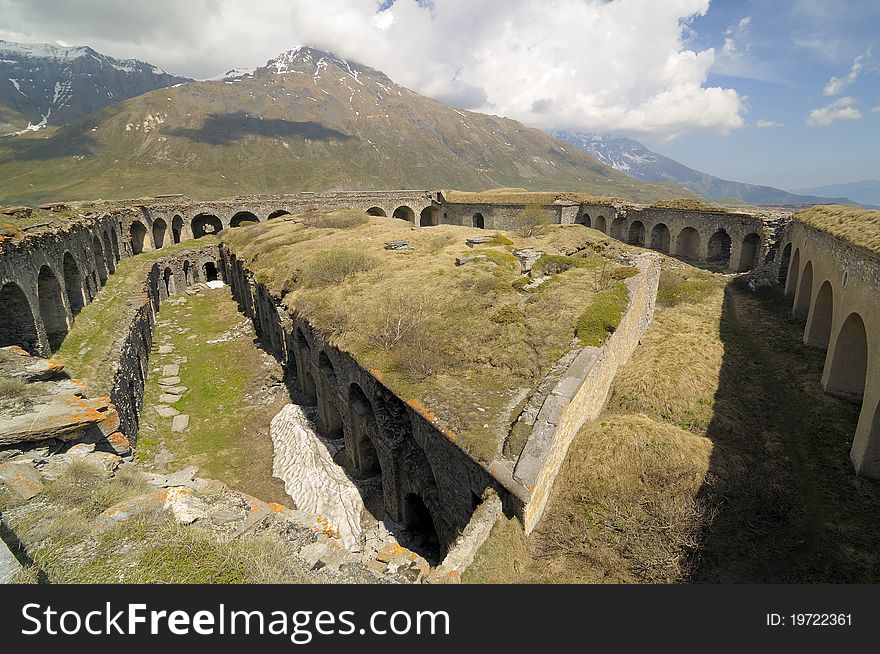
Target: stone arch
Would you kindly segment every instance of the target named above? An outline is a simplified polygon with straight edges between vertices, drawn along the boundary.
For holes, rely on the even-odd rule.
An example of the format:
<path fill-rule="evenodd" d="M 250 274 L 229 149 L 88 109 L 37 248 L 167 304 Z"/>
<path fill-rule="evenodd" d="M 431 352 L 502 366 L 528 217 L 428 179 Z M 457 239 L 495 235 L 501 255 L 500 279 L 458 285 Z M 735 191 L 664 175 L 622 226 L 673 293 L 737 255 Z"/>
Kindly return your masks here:
<path fill-rule="evenodd" d="M 68 333 L 68 325 L 61 287 L 54 273 L 49 266 L 44 265 L 40 270 L 38 276 L 38 288 L 39 310 L 43 321 L 49 344 L 50 350 L 55 351 L 60 345 Z"/>
<path fill-rule="evenodd" d="M 190 261 L 186 260 L 183 265 L 184 280 L 187 287 L 192 286 L 194 283 L 192 268 Z"/>
<path fill-rule="evenodd" d="M 268 215 L 267 220 L 272 220 L 286 215 L 290 215 L 290 211 L 283 209 L 278 210 L 274 211 Z"/>
<path fill-rule="evenodd" d="M 110 233 L 111 240 L 112 244 L 112 248 L 113 256 L 117 262 L 121 259 L 121 255 L 120 250 L 118 237 L 115 229 L 111 228 Z M 120 231 L 121 233 L 121 226 Z"/>
<path fill-rule="evenodd" d="M 472 227 L 480 229 L 485 229 L 485 218 L 481 213 L 477 212 L 472 217 Z"/>
<path fill-rule="evenodd" d="M 181 242 L 183 236 L 183 232 L 184 224 L 182 216 L 178 215 L 175 215 L 172 220 L 172 242 L 176 244 Z"/>
<path fill-rule="evenodd" d="M 419 223 L 420 227 L 437 226 L 440 222 L 440 209 L 432 205 L 426 207 L 421 211 Z"/>
<path fill-rule="evenodd" d="M 373 439 L 378 436 L 378 426 L 372 405 L 361 387 L 356 383 L 352 383 L 349 388 L 349 404 L 352 411 L 352 422 L 354 427 L 353 440 L 353 463 L 359 477 L 370 477 L 382 474 L 381 462 Z"/>
<path fill-rule="evenodd" d="M 139 221 L 132 221 L 130 228 L 130 243 L 133 256 L 139 254 L 144 251 L 146 244 L 146 239 L 147 231 L 145 226 Z"/>
<path fill-rule="evenodd" d="M 760 246 L 760 236 L 756 233 L 750 233 L 744 237 L 742 244 L 737 271 L 744 272 L 752 269 L 757 265 Z"/>
<path fill-rule="evenodd" d="M 416 493 L 409 493 L 404 497 L 403 508 L 403 516 L 404 524 L 410 529 L 416 532 L 427 542 L 421 544 L 420 549 L 430 552 L 439 552 L 441 548 L 441 541 L 433 517 L 421 496 Z"/>
<path fill-rule="evenodd" d="M 825 388 L 828 392 L 861 402 L 865 390 L 867 371 L 868 349 L 867 335 L 864 321 L 858 313 L 853 312 L 844 321 L 836 337 L 827 370 Z"/>
<path fill-rule="evenodd" d="M 243 224 L 258 223 L 259 221 L 258 217 L 253 213 L 248 211 L 240 211 L 233 215 L 230 221 L 230 228 L 236 228 L 242 226 Z"/>
<path fill-rule="evenodd" d="M 92 247 L 93 255 L 95 261 L 95 265 L 101 286 L 108 280 L 108 269 L 104 253 L 104 249 L 98 236 L 93 237 Z"/>
<path fill-rule="evenodd" d="M 217 281 L 219 278 L 218 267 L 215 261 L 205 261 L 202 267 L 203 269 L 203 277 L 207 283 L 208 282 Z"/>
<path fill-rule="evenodd" d="M 594 226 L 593 227 L 597 230 L 606 233 L 607 229 L 606 220 L 604 216 L 600 215 L 596 217 Z"/>
<path fill-rule="evenodd" d="M 785 288 L 789 272 L 789 267 L 791 262 L 792 252 L 792 243 L 790 242 L 783 248 L 777 277 L 777 281 L 783 289 Z"/>
<path fill-rule="evenodd" d="M 650 248 L 666 254 L 670 254 L 671 234 L 668 226 L 663 223 L 658 223 L 652 227 Z"/>
<path fill-rule="evenodd" d="M 216 215 L 203 213 L 195 216 L 192 222 L 192 233 L 194 238 L 197 239 L 207 235 L 219 233 L 223 228 L 222 223 Z"/>
<path fill-rule="evenodd" d="M 415 213 L 413 209 L 405 205 L 403 205 L 396 208 L 391 216 L 394 218 L 405 220 L 411 223 L 415 224 Z"/>
<path fill-rule="evenodd" d="M 826 280 L 821 286 L 817 294 L 811 310 L 809 319 L 805 330 L 804 343 L 809 346 L 824 349 L 828 347 L 833 319 L 833 291 L 830 281 Z"/>
<path fill-rule="evenodd" d="M 115 263 L 116 259 L 113 253 L 113 247 L 109 233 L 106 230 L 103 234 L 103 249 L 105 256 L 105 262 L 108 275 L 115 273 Z"/>
<path fill-rule="evenodd" d="M 385 210 L 379 207 L 372 207 L 367 209 L 366 213 L 371 216 L 380 217 L 387 217 Z"/>
<path fill-rule="evenodd" d="M 344 438 L 344 427 L 341 417 L 334 401 L 325 401 L 323 396 L 319 402 L 319 409 L 322 422 L 326 437 L 332 440 L 338 440 Z"/>
<path fill-rule="evenodd" d="M 320 369 L 330 383 L 335 385 L 337 381 L 335 369 L 328 355 L 322 350 L 319 355 L 318 365 Z"/>
<path fill-rule="evenodd" d="M 303 402 L 307 405 L 313 406 L 317 405 L 317 387 L 315 383 L 314 378 L 308 365 L 303 366 L 302 379 Z"/>
<path fill-rule="evenodd" d="M 83 286 L 83 279 L 77 264 L 70 252 L 65 252 L 62 263 L 65 290 L 71 315 L 75 317 L 81 312 L 85 305 L 85 300 Z"/>
<path fill-rule="evenodd" d="M 676 240 L 676 256 L 693 259 L 700 259 L 700 236 L 698 231 L 692 227 L 685 227 L 679 233 Z"/>
<path fill-rule="evenodd" d="M 154 246 L 156 250 L 162 248 L 165 244 L 167 229 L 167 222 L 162 218 L 158 218 L 153 223 L 152 229 Z"/>
<path fill-rule="evenodd" d="M 176 294 L 176 285 L 173 273 L 170 267 L 165 267 L 163 274 L 163 279 L 167 296 L 170 297 Z"/>
<path fill-rule="evenodd" d="M 39 340 L 33 312 L 26 296 L 21 288 L 16 282 L 7 281 L 0 290 L 0 348 L 12 345 L 20 345 L 32 354 L 39 354 Z"/>
<path fill-rule="evenodd" d="M 795 298 L 794 307 L 792 313 L 793 317 L 800 319 L 806 318 L 809 312 L 812 297 L 813 277 L 813 269 L 812 262 L 808 261 L 805 266 L 803 271 Z"/>
<path fill-rule="evenodd" d="M 587 227 L 592 227 L 592 222 L 589 213 L 584 211 L 576 218 L 576 224 L 581 224 Z"/>
<path fill-rule="evenodd" d="M 306 353 L 306 357 L 310 356 L 311 347 L 301 327 L 297 327 L 296 334 L 296 343 L 298 347 Z"/>
<path fill-rule="evenodd" d="M 645 228 L 642 221 L 636 220 L 631 223 L 629 227 L 627 240 L 629 244 L 641 247 L 644 247 L 645 243 Z"/>
<path fill-rule="evenodd" d="M 797 290 L 800 268 L 800 255 L 799 248 L 796 248 L 793 255 L 787 276 L 785 290 L 785 294 L 788 295 L 795 294 Z"/>
<path fill-rule="evenodd" d="M 627 219 L 623 217 L 617 217 L 612 220 L 610 231 L 610 235 L 614 238 L 623 241 L 626 239 L 627 231 Z"/>
<path fill-rule="evenodd" d="M 718 229 L 710 238 L 708 243 L 707 260 L 712 263 L 718 263 L 728 265 L 730 261 L 731 255 L 732 240 L 724 229 Z"/>

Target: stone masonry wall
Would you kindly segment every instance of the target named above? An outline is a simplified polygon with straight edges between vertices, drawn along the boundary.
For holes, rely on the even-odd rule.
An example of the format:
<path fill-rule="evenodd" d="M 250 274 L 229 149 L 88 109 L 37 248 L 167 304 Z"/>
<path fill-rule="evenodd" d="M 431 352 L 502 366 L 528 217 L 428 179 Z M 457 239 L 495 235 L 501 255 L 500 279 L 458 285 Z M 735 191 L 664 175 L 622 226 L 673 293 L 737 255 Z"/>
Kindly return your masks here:
<path fill-rule="evenodd" d="M 350 355 L 331 346 L 306 322 L 288 314 L 231 252 L 220 246 L 226 277 L 243 312 L 252 319 L 258 333 L 283 363 L 308 402 L 317 405 L 319 427 L 330 438 L 343 438 L 353 469 L 369 472 L 369 458 L 365 452 L 375 452 L 381 474 L 385 510 L 394 521 L 406 524 L 417 517 L 411 510 L 415 494 L 428 510 L 442 544 L 449 546 L 464 529 L 487 488 L 492 488 L 507 502 L 518 502 L 486 470 L 452 442 L 437 419 L 416 402 L 402 400 L 383 384 L 376 373 L 364 369 Z M 521 512 L 520 505 L 510 509 Z"/>
<path fill-rule="evenodd" d="M 649 254 L 641 256 L 637 264 L 642 272 L 626 281 L 629 292 L 629 305 L 616 331 L 601 348 L 587 347 L 576 358 L 543 405 L 532 432 L 514 470 L 514 479 L 530 490 L 531 498 L 524 510 L 523 522 L 527 533 L 531 532 L 540 520 L 550 496 L 555 479 L 566 457 L 570 445 L 585 422 L 596 419 L 603 410 L 618 370 L 627 363 L 652 322 L 661 267 L 658 257 Z"/>

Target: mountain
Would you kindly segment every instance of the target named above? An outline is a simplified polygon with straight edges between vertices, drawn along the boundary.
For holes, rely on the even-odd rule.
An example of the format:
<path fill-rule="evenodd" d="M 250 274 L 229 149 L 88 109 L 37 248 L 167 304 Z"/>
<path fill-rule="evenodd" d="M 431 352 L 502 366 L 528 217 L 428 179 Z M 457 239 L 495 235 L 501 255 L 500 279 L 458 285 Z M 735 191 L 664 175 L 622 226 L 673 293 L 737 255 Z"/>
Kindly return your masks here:
<path fill-rule="evenodd" d="M 812 194 L 825 197 L 844 195 L 861 204 L 876 206 L 880 205 L 880 180 L 867 180 L 802 189 L 792 190 L 793 193 L 803 193 Z"/>
<path fill-rule="evenodd" d="M 49 125 L 63 125 L 117 102 L 163 87 L 190 80 L 172 75 L 156 67 L 138 60 L 119 60 L 99 53 L 88 47 L 64 47 L 47 44 L 23 44 L 0 40 L 0 135 L 23 131 L 33 131 Z"/>
<path fill-rule="evenodd" d="M 791 193 L 776 188 L 724 180 L 690 168 L 672 159 L 651 151 L 638 141 L 630 138 L 561 131 L 552 133 L 556 138 L 568 142 L 589 153 L 604 163 L 637 179 L 648 181 L 680 185 L 705 198 L 716 201 L 737 201 L 757 205 L 794 206 L 833 203 L 853 204 L 847 197 L 821 197 Z"/>
<path fill-rule="evenodd" d="M 573 147 L 510 119 L 459 110 L 398 85 L 379 71 L 312 48 L 302 47 L 283 53 L 257 70 L 217 81 L 192 82 L 150 92 L 106 108 L 46 136 L 33 134 L 0 142 L 0 201 L 25 202 L 102 197 L 106 199 L 181 192 L 197 199 L 248 193 L 271 193 L 316 190 L 449 187 L 470 190 L 503 187 L 584 191 L 646 201 L 689 194 L 682 189 L 633 179 Z"/>

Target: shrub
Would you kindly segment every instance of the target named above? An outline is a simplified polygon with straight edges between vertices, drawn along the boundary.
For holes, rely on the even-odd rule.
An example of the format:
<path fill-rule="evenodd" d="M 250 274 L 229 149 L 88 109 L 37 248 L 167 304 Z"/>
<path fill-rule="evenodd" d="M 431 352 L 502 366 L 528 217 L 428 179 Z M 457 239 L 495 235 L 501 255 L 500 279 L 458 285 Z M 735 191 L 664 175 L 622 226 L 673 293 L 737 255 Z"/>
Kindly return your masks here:
<path fill-rule="evenodd" d="M 711 277 L 707 275 L 698 277 L 678 270 L 663 270 L 661 273 L 657 297 L 657 305 L 665 307 L 670 307 L 686 303 L 693 303 L 702 299 L 712 290 Z"/>
<path fill-rule="evenodd" d="M 595 268 L 604 260 L 596 256 L 584 257 L 580 257 L 560 255 L 545 255 L 541 256 L 533 266 L 533 272 L 537 270 L 540 275 L 550 275 L 559 274 L 574 268 Z"/>
<path fill-rule="evenodd" d="M 525 315 L 524 313 L 517 304 L 507 304 L 498 308 L 490 317 L 493 322 L 500 324 L 517 324 L 525 321 Z"/>
<path fill-rule="evenodd" d="M 364 213 L 354 210 L 343 210 L 332 212 L 308 211 L 303 216 L 303 224 L 309 227 L 321 228 L 344 229 L 352 229 L 368 223 L 370 218 Z"/>
<path fill-rule="evenodd" d="M 512 221 L 513 230 L 521 237 L 533 237 L 544 233 L 549 225 L 553 222 L 550 216 L 543 208 L 540 204 L 528 204 Z"/>
<path fill-rule="evenodd" d="M 327 250 L 319 253 L 306 265 L 300 276 L 301 283 L 306 286 L 317 287 L 340 283 L 352 275 L 370 270 L 379 264 L 379 258 L 361 251 L 347 250 Z"/>
<path fill-rule="evenodd" d="M 581 316 L 578 321 L 576 333 L 578 338 L 583 345 L 598 347 L 602 345 L 616 329 L 627 306 L 628 296 L 626 286 L 621 282 L 617 282 L 612 286 L 600 292 L 595 296 L 585 312 Z"/>

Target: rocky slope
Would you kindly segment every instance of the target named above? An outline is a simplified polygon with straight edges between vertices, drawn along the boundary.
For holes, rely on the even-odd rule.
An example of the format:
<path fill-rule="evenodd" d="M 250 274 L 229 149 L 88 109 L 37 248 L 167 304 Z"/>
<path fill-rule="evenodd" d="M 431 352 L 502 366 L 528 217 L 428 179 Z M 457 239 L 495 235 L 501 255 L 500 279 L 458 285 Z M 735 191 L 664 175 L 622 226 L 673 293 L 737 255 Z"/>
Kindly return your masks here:
<path fill-rule="evenodd" d="M 88 47 L 63 47 L 47 44 L 24 44 L 0 40 L 0 135 L 14 135 L 18 132 L 38 130 L 49 125 L 63 125 L 108 106 L 146 92 L 189 80 L 182 77 L 171 75 L 153 65 L 134 59 L 120 60 L 101 54 Z"/>
<path fill-rule="evenodd" d="M 0 190 L 0 199 L 20 202 L 94 197 L 113 198 L 177 192 L 196 198 L 302 190 L 451 187 L 472 190 L 495 187 L 572 190 L 643 200 L 682 195 L 683 190 L 635 180 L 580 151 L 510 119 L 458 110 L 401 87 L 379 71 L 309 48 L 299 48 L 282 54 L 255 71 L 215 81 L 184 84 L 148 93 L 105 109 L 64 128 L 47 139 L 23 138 L 0 146 L 0 177 L 7 181 Z"/>
<path fill-rule="evenodd" d="M 733 200 L 758 205 L 804 206 L 828 202 L 853 203 L 845 197 L 830 198 L 796 194 L 772 187 L 744 183 L 721 179 L 686 166 L 672 159 L 651 151 L 638 141 L 630 138 L 570 132 L 554 132 L 555 137 L 574 145 L 595 157 L 600 161 L 636 179 L 682 186 L 705 198 L 717 201 Z"/>

